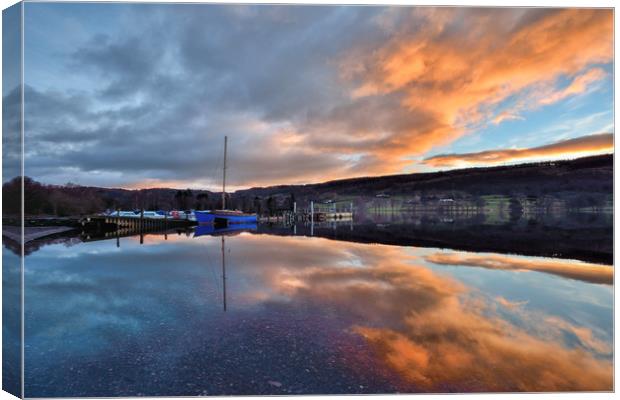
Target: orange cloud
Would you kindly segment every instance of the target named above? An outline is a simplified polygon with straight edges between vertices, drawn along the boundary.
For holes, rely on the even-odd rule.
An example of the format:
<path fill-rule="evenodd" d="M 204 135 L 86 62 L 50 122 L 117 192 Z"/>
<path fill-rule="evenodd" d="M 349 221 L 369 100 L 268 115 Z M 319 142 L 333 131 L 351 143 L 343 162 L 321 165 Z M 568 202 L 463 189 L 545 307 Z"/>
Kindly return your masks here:
<path fill-rule="evenodd" d="M 509 309 L 517 309 L 523 306 L 529 302 L 527 301 L 511 301 L 501 296 L 500 296 L 496 298 L 497 302 L 503 306 Z"/>
<path fill-rule="evenodd" d="M 530 90 L 526 96 L 522 96 L 511 109 L 500 112 L 492 121 L 493 124 L 498 125 L 507 120 L 525 120 L 521 113 L 527 110 L 531 110 L 558 102 L 572 96 L 583 94 L 593 87 L 593 83 L 597 82 L 605 78 L 608 75 L 600 68 L 592 68 L 583 73 L 576 76 L 569 85 L 563 88 L 555 88 L 555 82 L 542 83 L 535 85 L 535 90 Z"/>
<path fill-rule="evenodd" d="M 542 272 L 591 283 L 606 284 L 610 285 L 613 284 L 613 268 L 608 266 L 574 261 L 569 261 L 558 259 L 531 259 L 514 257 L 495 254 L 486 255 L 482 255 L 463 253 L 436 253 L 426 257 L 427 261 L 437 264 L 446 265 L 478 267 L 487 269 L 529 271 L 533 271 Z"/>
<path fill-rule="evenodd" d="M 471 164 L 494 164 L 535 159 L 572 158 L 579 156 L 608 153 L 613 152 L 614 147 L 613 140 L 613 134 L 606 133 L 586 136 L 562 141 L 542 146 L 527 149 L 505 149 L 491 150 L 472 153 L 438 155 L 425 159 L 423 162 L 428 165 L 438 167 L 446 167 Z"/>
<path fill-rule="evenodd" d="M 521 116 L 513 112 L 505 111 L 499 114 L 494 118 L 492 122 L 497 125 L 498 125 L 504 121 L 509 120 L 521 120 L 525 119 Z"/>
<path fill-rule="evenodd" d="M 613 58 L 613 12 L 607 9 L 509 9 L 415 8 L 407 18 L 394 13 L 386 14 L 379 24 L 391 34 L 391 39 L 379 47 L 353 49 L 340 63 L 341 76 L 353 85 L 351 96 L 357 104 L 364 100 L 389 98 L 398 99 L 391 107 L 391 121 L 383 126 L 384 139 L 369 148 L 373 155 L 386 163 L 425 153 L 432 148 L 446 144 L 487 123 L 519 118 L 514 112 L 496 113 L 500 103 L 509 98 L 520 104 L 529 104 L 535 108 L 585 91 L 591 83 L 603 77 L 603 72 L 592 65 L 611 62 Z M 554 88 L 562 77 L 573 78 L 572 83 L 565 89 Z M 421 116 L 416 120 L 405 117 L 407 111 Z"/>
<path fill-rule="evenodd" d="M 546 97 L 539 100 L 540 104 L 551 104 L 561 100 L 567 97 L 585 92 L 589 88 L 592 83 L 602 79 L 607 75 L 601 68 L 594 68 L 576 77 L 569 86 L 561 90 L 552 93 Z"/>

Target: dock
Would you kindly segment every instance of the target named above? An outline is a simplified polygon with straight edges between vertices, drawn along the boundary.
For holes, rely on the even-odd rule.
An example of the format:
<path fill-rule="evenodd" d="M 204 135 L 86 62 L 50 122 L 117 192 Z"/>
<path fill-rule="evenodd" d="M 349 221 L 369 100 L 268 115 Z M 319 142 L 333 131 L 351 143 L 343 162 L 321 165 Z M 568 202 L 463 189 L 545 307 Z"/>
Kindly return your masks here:
<path fill-rule="evenodd" d="M 195 225 L 197 223 L 188 219 L 160 218 L 151 218 L 142 216 L 130 217 L 108 215 L 106 216 L 92 216 L 83 218 L 80 222 L 82 227 L 85 229 L 101 231 L 105 231 L 128 230 L 132 231 L 149 230 L 165 230 L 173 228 L 184 228 Z"/>
<path fill-rule="evenodd" d="M 188 219 L 171 218 L 166 215 L 162 218 L 153 218 L 144 216 L 143 212 L 137 216 L 104 215 L 87 217 L 81 220 L 81 224 L 83 229 L 82 237 L 84 241 L 91 241 L 112 238 L 116 238 L 116 245 L 120 248 L 120 238 L 125 237 L 139 235 L 141 244 L 143 243 L 145 235 L 156 233 L 163 234 L 166 240 L 169 232 L 180 229 L 188 229 L 197 223 Z"/>

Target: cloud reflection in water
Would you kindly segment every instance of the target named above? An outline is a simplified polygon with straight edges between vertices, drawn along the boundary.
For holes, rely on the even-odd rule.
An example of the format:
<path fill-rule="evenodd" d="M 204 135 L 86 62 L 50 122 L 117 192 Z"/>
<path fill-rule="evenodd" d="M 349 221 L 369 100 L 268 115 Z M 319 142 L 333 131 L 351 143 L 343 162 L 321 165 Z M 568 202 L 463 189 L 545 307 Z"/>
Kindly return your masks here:
<path fill-rule="evenodd" d="M 535 308 L 532 303 L 484 294 L 484 288 L 473 288 L 447 271 L 432 269 L 425 262 L 439 259 L 421 249 L 339 242 L 315 238 L 245 235 L 226 238 L 228 313 L 221 313 L 221 290 L 212 288 L 220 284 L 219 267 L 220 237 L 179 238 L 172 242 L 124 240 L 119 251 L 110 241 L 87 243 L 72 248 L 77 257 L 58 261 L 58 253 L 68 251 L 56 245 L 48 246 L 27 259 L 27 282 L 31 304 L 27 332 L 34 346 L 27 354 L 31 366 L 41 356 L 34 352 L 54 344 L 66 363 L 77 363 L 87 352 L 95 352 L 114 368 L 120 353 L 133 351 L 131 346 L 157 352 L 145 358 L 150 363 L 165 362 L 166 370 L 184 367 L 183 377 L 165 376 L 158 382 L 179 394 L 200 393 L 201 385 L 209 388 L 209 393 L 280 393 L 287 387 L 259 386 L 254 368 L 261 368 L 263 374 L 281 375 L 288 370 L 301 377 L 295 393 L 426 391 L 436 392 L 612 390 L 611 338 L 600 333 L 605 330 L 577 317 L 571 320 Z M 317 376 L 299 374 L 306 369 L 298 358 L 311 356 L 318 368 L 339 373 L 312 382 Z M 216 354 L 209 349 L 221 349 L 216 357 L 228 357 L 224 376 L 214 379 Z M 256 339 L 273 354 L 269 360 L 251 358 Z M 558 261 L 554 279 L 561 280 L 574 275 L 558 273 L 562 267 L 571 272 L 573 261 Z M 70 330 L 90 344 L 82 347 L 61 340 Z M 79 275 L 88 292 L 55 289 L 57 285 L 74 285 Z M 183 379 L 194 385 L 191 391 L 177 389 L 173 383 Z M 149 380 L 139 373 L 135 373 L 135 392 Z M 609 291 L 600 291 L 598 304 L 611 300 Z M 364 382 L 354 388 L 337 386 L 342 382 Z M 451 259 L 472 257 L 466 253 L 452 252 Z M 242 390 L 227 385 L 243 380 L 246 387 Z M 47 360 L 45 368 L 55 368 L 54 361 Z M 578 281 L 575 285 L 589 285 L 592 280 Z M 46 324 L 42 326 L 33 320 L 40 317 Z M 155 348 L 149 338 L 157 338 Z"/>

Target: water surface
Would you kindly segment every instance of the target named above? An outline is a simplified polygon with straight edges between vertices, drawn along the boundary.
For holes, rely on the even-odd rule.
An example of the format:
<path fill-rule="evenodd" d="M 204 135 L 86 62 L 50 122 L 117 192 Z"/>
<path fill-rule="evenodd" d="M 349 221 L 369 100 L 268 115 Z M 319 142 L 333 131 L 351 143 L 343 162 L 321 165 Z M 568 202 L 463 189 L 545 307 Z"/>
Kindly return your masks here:
<path fill-rule="evenodd" d="M 612 390 L 612 326 L 613 266 L 570 259 L 531 257 L 499 253 L 363 243 L 315 237 L 248 233 L 226 236 L 195 236 L 191 232 L 162 236 L 128 237 L 101 241 L 54 243 L 39 248 L 26 257 L 25 354 L 26 396 L 87 396 L 448 392 Z"/>

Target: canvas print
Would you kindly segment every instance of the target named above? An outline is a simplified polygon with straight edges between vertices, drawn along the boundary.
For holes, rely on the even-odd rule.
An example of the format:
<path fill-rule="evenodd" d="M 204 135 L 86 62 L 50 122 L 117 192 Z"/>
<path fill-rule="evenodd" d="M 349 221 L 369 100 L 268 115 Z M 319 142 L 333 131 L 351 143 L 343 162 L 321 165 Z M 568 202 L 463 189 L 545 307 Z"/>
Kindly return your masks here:
<path fill-rule="evenodd" d="M 18 397 L 92 397 L 534 392 L 613 392 L 613 296 L 614 10 L 610 8 L 566 8 L 138 3 L 22 2 L 3 10 L 3 219 L 3 350 L 2 389 Z"/>

